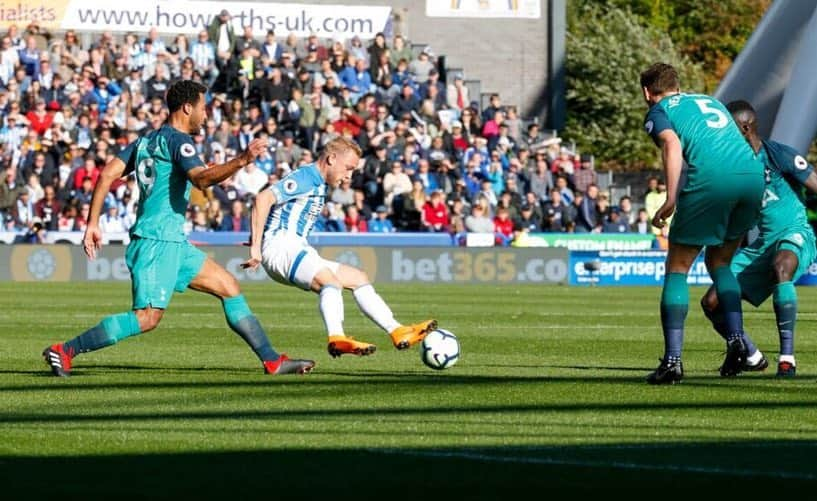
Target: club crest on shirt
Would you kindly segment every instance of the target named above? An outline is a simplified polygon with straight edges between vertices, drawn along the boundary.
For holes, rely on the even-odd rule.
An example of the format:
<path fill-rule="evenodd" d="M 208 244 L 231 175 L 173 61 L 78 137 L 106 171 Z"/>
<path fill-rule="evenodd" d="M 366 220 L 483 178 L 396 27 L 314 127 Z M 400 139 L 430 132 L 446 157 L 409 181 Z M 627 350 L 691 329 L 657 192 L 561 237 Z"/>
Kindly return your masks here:
<path fill-rule="evenodd" d="M 797 155 L 794 159 L 794 163 L 796 168 L 799 170 L 804 170 L 808 167 L 808 163 L 806 159 L 803 157 L 799 155 Z"/>
<path fill-rule="evenodd" d="M 182 144 L 180 148 L 180 152 L 183 157 L 191 157 L 195 155 L 196 153 L 195 149 L 193 145 L 188 143 L 184 143 L 186 144 Z"/>
<path fill-rule="evenodd" d="M 293 179 L 286 179 L 283 184 L 283 188 L 286 193 L 290 194 L 294 193 L 297 189 L 298 187 L 297 182 Z"/>

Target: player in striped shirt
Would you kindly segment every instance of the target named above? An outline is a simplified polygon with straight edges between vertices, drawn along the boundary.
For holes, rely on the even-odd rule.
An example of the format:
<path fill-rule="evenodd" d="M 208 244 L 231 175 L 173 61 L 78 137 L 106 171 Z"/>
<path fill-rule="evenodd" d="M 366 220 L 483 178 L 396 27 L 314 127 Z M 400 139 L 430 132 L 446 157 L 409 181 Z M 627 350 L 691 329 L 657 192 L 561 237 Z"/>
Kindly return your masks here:
<path fill-rule="evenodd" d="M 276 183 L 262 190 L 256 197 L 251 216 L 250 257 L 242 266 L 254 269 L 261 264 L 271 278 L 281 283 L 316 292 L 319 296 L 319 307 L 328 335 L 328 351 L 333 358 L 343 354 L 368 355 L 374 353 L 376 345 L 358 341 L 345 335 L 343 324 L 344 308 L 341 289 L 351 289 L 357 304 L 364 314 L 390 335 L 393 345 L 400 350 L 406 349 L 422 340 L 438 324 L 434 319 L 411 325 L 403 325 L 396 321 L 391 310 L 376 291 L 363 271 L 348 265 L 323 259 L 306 240 L 324 206 L 327 188 L 339 186 L 357 168 L 361 155 L 360 147 L 351 140 L 340 137 L 329 142 L 316 162 L 302 166 Z"/>

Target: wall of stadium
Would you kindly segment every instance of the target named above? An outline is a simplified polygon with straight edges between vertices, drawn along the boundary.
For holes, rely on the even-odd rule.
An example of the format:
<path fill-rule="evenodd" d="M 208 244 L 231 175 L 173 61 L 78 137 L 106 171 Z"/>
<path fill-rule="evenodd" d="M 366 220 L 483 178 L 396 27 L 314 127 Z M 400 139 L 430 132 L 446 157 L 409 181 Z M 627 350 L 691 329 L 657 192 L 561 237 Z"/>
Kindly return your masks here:
<path fill-rule="evenodd" d="M 405 283 L 410 282 L 476 284 L 513 283 L 566 284 L 568 280 L 568 250 L 563 248 L 517 249 L 507 248 L 487 248 L 481 249 L 450 247 L 351 247 L 317 246 L 318 250 L 324 258 L 360 267 L 377 283 Z M 72 245 L 15 245 L 0 247 L 0 281 L 129 281 L 130 277 L 124 258 L 125 247 L 120 245 L 104 246 L 96 260 L 88 261 L 80 247 Z M 246 248 L 238 246 L 200 247 L 241 281 L 261 281 L 270 279 L 262 269 L 254 271 L 243 270 L 240 265 L 248 257 Z"/>

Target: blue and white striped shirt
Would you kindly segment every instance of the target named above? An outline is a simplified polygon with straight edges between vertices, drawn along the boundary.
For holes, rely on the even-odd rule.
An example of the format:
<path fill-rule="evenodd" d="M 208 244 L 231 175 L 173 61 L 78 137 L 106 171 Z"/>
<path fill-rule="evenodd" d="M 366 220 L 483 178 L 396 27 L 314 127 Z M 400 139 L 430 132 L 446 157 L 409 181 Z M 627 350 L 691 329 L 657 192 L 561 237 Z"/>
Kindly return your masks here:
<path fill-rule="evenodd" d="M 276 201 L 266 221 L 264 231 L 264 238 L 283 235 L 300 239 L 306 239 L 314 226 L 323 209 L 326 196 L 327 186 L 315 163 L 302 166 L 268 188 L 275 194 Z"/>

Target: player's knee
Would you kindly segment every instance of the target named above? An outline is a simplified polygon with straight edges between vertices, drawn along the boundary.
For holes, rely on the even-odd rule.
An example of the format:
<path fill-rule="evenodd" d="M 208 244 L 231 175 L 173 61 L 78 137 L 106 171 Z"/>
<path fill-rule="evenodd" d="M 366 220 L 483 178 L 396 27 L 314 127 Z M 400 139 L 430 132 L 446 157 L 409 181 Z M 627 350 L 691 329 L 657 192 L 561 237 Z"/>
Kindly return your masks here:
<path fill-rule="evenodd" d="M 791 281 L 794 273 L 794 266 L 790 259 L 783 257 L 776 257 L 773 266 L 773 271 L 776 281 L 779 283 Z"/>
<path fill-rule="evenodd" d="M 233 297 L 241 294 L 240 287 L 238 282 L 236 278 L 231 275 L 227 275 L 222 282 L 223 297 Z"/>
<path fill-rule="evenodd" d="M 701 299 L 700 303 L 702 310 L 706 313 L 710 313 L 714 311 L 717 307 L 718 303 L 717 296 L 714 290 L 709 289 Z"/>
<path fill-rule="evenodd" d="M 355 269 L 352 275 L 352 283 L 348 284 L 352 289 L 360 287 L 367 284 L 371 283 L 367 274 L 363 270 Z"/>
<path fill-rule="evenodd" d="M 151 308 L 145 308 L 147 309 L 137 310 L 136 314 L 139 324 L 142 333 L 150 331 L 156 328 L 160 322 L 163 315 L 164 310 Z"/>

